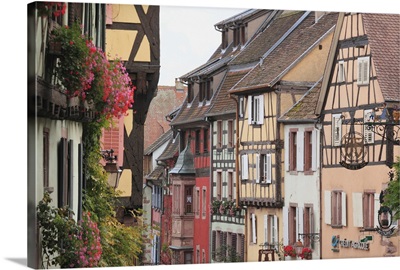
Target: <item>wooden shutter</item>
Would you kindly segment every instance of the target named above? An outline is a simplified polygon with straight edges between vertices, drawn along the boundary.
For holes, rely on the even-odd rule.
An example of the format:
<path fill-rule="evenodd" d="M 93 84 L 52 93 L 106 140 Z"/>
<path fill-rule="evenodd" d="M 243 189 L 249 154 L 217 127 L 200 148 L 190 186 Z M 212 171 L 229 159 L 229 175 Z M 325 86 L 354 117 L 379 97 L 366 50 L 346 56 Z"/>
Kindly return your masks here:
<path fill-rule="evenodd" d="M 352 193 L 352 197 L 353 213 L 353 226 L 356 227 L 363 227 L 363 212 L 364 214 L 363 207 L 363 194 L 361 193 Z"/>
<path fill-rule="evenodd" d="M 231 246 L 235 254 L 236 252 L 237 254 L 238 249 L 237 244 L 237 235 L 236 233 L 232 233 L 231 238 Z"/>
<path fill-rule="evenodd" d="M 314 129 L 312 132 L 312 154 L 311 152 L 312 158 L 312 171 L 316 171 L 318 166 L 317 163 L 317 158 L 319 153 L 318 152 L 319 147 L 317 145 L 317 130 Z"/>
<path fill-rule="evenodd" d="M 78 217 L 77 215 L 78 221 L 82 219 L 82 211 L 83 197 L 82 192 L 83 194 L 83 153 L 82 144 L 78 144 Z"/>
<path fill-rule="evenodd" d="M 332 117 L 332 145 L 335 146 L 339 146 L 341 145 L 342 129 L 342 123 L 341 114 L 333 114 Z"/>
<path fill-rule="evenodd" d="M 260 181 L 261 173 L 260 169 L 261 171 L 261 168 L 262 164 L 260 167 L 260 154 L 256 154 L 256 183 L 259 183 Z"/>
<path fill-rule="evenodd" d="M 303 171 L 304 169 L 304 132 L 297 132 L 297 150 L 296 148 L 297 154 L 296 153 L 297 160 L 295 161 L 296 163 L 296 170 L 299 171 Z"/>
<path fill-rule="evenodd" d="M 212 259 L 215 260 L 216 244 L 216 231 L 212 231 Z"/>
<path fill-rule="evenodd" d="M 245 244 L 245 235 L 243 234 L 241 234 L 240 241 L 241 239 L 240 244 L 240 251 L 241 261 L 244 261 L 244 257 L 245 253 L 244 254 Z"/>
<path fill-rule="evenodd" d="M 299 207 L 297 208 L 298 212 L 298 216 L 297 214 L 298 222 L 298 230 L 296 236 L 298 237 L 299 232 L 300 234 L 304 233 L 304 211 L 303 207 Z"/>
<path fill-rule="evenodd" d="M 284 141 L 284 148 L 285 160 L 284 158 L 285 171 L 289 171 L 290 158 L 289 157 L 290 149 L 289 151 L 290 143 L 289 145 L 290 139 L 290 133 L 288 130 L 285 134 Z"/>
<path fill-rule="evenodd" d="M 278 231 L 279 233 L 278 227 L 279 229 L 278 224 L 279 226 L 278 222 L 278 218 L 275 214 L 273 217 L 273 229 L 272 227 L 273 232 L 273 236 L 271 240 L 273 244 L 274 244 L 278 245 L 279 241 L 279 240 L 278 236 L 279 238 Z"/>
<path fill-rule="evenodd" d="M 257 235 L 256 228 L 257 230 L 256 221 L 256 217 L 254 213 L 251 214 L 251 218 L 252 234 L 252 243 L 257 243 Z"/>
<path fill-rule="evenodd" d="M 239 97 L 239 117 L 243 117 L 244 107 L 244 97 L 240 96 L 242 97 Z"/>
<path fill-rule="evenodd" d="M 339 82 L 344 82 L 345 75 L 344 70 L 344 61 L 342 60 L 343 61 L 339 61 L 338 66 L 338 82 L 341 83 Z"/>
<path fill-rule="evenodd" d="M 58 147 L 58 188 L 57 186 L 58 193 L 57 198 L 58 196 L 58 207 L 62 207 L 65 205 L 66 201 L 65 193 L 66 191 L 66 187 L 65 183 L 67 183 L 67 164 L 68 166 L 67 157 L 67 139 L 65 138 L 61 138 Z"/>
<path fill-rule="evenodd" d="M 72 210 L 74 205 L 73 204 L 74 194 L 73 190 L 74 166 L 73 167 L 74 161 L 74 153 L 73 140 L 69 140 L 68 147 L 68 192 L 67 197 L 68 195 L 68 204 L 70 209 Z"/>
<path fill-rule="evenodd" d="M 379 226 L 378 217 L 378 211 L 380 208 L 380 203 L 379 196 L 380 198 L 380 193 L 375 193 L 374 196 L 374 210 L 373 208 L 374 214 L 374 227 L 375 227 Z"/>
<path fill-rule="evenodd" d="M 366 126 L 366 123 L 371 122 L 373 122 L 373 119 L 371 119 L 372 111 L 372 109 L 368 109 L 370 110 L 364 110 L 364 126 L 363 124 L 364 132 L 364 144 L 373 144 L 374 142 L 374 136 L 373 127 L 369 127 L 371 128 L 370 130 L 367 124 Z"/>
<path fill-rule="evenodd" d="M 284 245 L 288 245 L 289 233 L 289 225 L 288 227 L 289 218 L 288 220 L 289 212 L 288 207 L 284 206 L 283 209 L 283 243 Z"/>
<path fill-rule="evenodd" d="M 264 243 L 269 242 L 268 235 L 268 215 L 264 215 Z"/>
<path fill-rule="evenodd" d="M 248 156 L 247 154 L 243 154 L 242 157 L 241 172 L 242 170 L 242 180 L 248 180 L 249 176 L 248 178 Z"/>
<path fill-rule="evenodd" d="M 258 101 L 258 108 L 257 106 L 258 111 L 257 113 L 258 115 L 256 124 L 258 124 L 262 125 L 264 120 L 264 95 L 260 95 L 256 97 Z"/>
<path fill-rule="evenodd" d="M 357 84 L 362 85 L 368 84 L 369 82 L 369 57 L 359 57 L 357 61 L 358 67 L 358 71 Z"/>
<path fill-rule="evenodd" d="M 250 125 L 252 124 L 253 116 L 253 109 L 252 102 L 253 98 L 252 96 L 248 96 L 247 99 L 247 103 L 249 104 L 247 104 L 248 120 L 248 124 Z"/>
<path fill-rule="evenodd" d="M 331 218 L 331 191 L 327 190 L 325 190 L 324 193 L 324 215 L 325 223 L 329 225 L 330 225 L 332 221 Z"/>
<path fill-rule="evenodd" d="M 271 154 L 267 154 L 266 157 L 266 161 L 264 163 L 264 171 L 266 175 L 266 183 L 270 184 L 271 182 L 272 184 L 272 165 Z"/>
<path fill-rule="evenodd" d="M 346 194 L 345 192 L 341 192 L 341 198 L 342 202 L 341 206 L 342 210 L 341 208 L 342 214 L 342 224 L 343 226 L 347 226 L 347 211 L 346 198 Z"/>

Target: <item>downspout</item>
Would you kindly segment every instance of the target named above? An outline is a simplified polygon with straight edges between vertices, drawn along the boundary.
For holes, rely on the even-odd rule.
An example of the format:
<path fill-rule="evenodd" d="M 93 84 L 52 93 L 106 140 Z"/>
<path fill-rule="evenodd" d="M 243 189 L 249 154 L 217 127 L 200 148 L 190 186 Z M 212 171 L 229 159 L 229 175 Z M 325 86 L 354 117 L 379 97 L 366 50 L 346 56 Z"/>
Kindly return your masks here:
<path fill-rule="evenodd" d="M 236 137 L 235 150 L 235 171 L 236 191 L 236 205 L 239 209 L 240 198 L 239 177 L 239 99 L 234 98 L 231 94 L 228 94 L 229 98 L 230 98 L 235 101 L 236 107 L 235 128 Z M 245 263 L 247 260 L 247 250 L 246 239 L 244 239 L 244 249 L 243 251 L 244 257 L 243 259 Z M 244 229 L 244 233 L 243 237 L 245 237 L 247 233 L 247 211 L 246 209 L 244 220 L 245 220 L 244 224 L 245 228 Z"/>
<path fill-rule="evenodd" d="M 239 136 L 239 104 L 238 99 L 234 98 L 231 94 L 228 94 L 229 98 L 230 98 L 235 101 L 236 108 L 235 127 L 236 138 L 235 149 L 235 166 L 236 194 L 236 206 L 239 207 L 239 201 L 240 203 L 239 197 L 240 199 L 239 184 Z"/>
<path fill-rule="evenodd" d="M 210 164 L 209 169 L 210 181 L 209 181 L 211 185 L 210 184 L 209 201 L 211 204 L 212 200 L 212 193 L 213 173 L 212 169 L 213 159 L 213 147 L 212 149 L 213 143 L 213 135 L 212 137 L 213 131 L 213 126 L 209 117 L 205 117 L 205 121 L 209 123 L 210 128 L 209 129 L 209 136 L 210 138 L 209 143 L 211 147 L 209 152 L 210 154 Z M 212 219 L 210 218 L 209 221 L 209 226 L 210 230 L 209 237 L 209 253 L 208 251 L 209 260 L 211 263 L 212 255 Z M 208 211 L 209 211 L 210 207 L 211 206 L 207 207 Z M 209 216 L 211 215 L 207 215 L 207 216 L 211 217 Z"/>
<path fill-rule="evenodd" d="M 323 151 L 321 145 L 321 143 L 316 144 L 320 146 L 319 149 L 319 161 L 318 163 L 319 167 L 318 169 L 319 173 L 319 177 L 318 181 L 319 185 L 319 250 L 319 259 L 322 259 L 322 244 L 321 246 L 322 238 L 322 179 L 322 155 Z M 323 130 L 322 126 L 319 126 L 320 123 L 322 125 L 320 121 L 321 120 L 320 116 L 314 125 L 315 127 L 319 132 L 319 142 L 322 142 L 321 141 Z"/>

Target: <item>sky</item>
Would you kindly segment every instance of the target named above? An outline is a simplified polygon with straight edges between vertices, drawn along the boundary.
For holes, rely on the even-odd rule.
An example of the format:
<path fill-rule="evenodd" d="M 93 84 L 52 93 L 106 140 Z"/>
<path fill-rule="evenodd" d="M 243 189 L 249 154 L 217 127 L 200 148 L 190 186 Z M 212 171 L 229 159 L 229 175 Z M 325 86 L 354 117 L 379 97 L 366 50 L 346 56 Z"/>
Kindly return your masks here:
<path fill-rule="evenodd" d="M 1 87 L 2 93 L 0 110 L 2 129 L 0 140 L 3 155 L 1 168 L 2 176 L 2 185 L 0 197 L 0 202 L 2 213 L 2 220 L 0 227 L 0 269 L 26 269 L 27 197 L 26 199 L 27 163 L 26 155 L 27 143 L 27 105 L 26 97 L 27 89 L 26 85 L 27 33 L 26 6 L 30 1 L 7 1 L 7 5 L 0 9 L 0 23 L 2 38 L 0 45 L 2 69 L 1 76 L 2 82 Z M 161 5 L 160 17 L 161 59 L 161 71 L 160 84 L 173 85 L 174 79 L 190 71 L 205 62 L 219 45 L 220 37 L 214 29 L 214 24 L 236 13 L 235 9 L 259 8 L 305 10 L 353 11 L 389 13 L 400 13 L 399 5 L 393 5 L 398 1 L 390 0 L 371 1 L 365 0 L 336 0 L 332 1 L 310 0 L 281 0 L 277 1 L 259 0 L 204 0 L 200 1 L 176 0 L 120 0 L 96 1 L 96 2 L 109 3 L 131 3 Z M 394 263 L 399 264 L 399 260 L 394 261 L 389 258 L 375 258 L 360 260 L 336 260 L 332 262 L 310 261 L 299 263 L 294 262 L 296 269 L 312 269 L 327 266 L 342 269 L 358 268 L 363 269 L 378 269 Z M 190 269 L 218 269 L 221 265 L 215 264 L 206 266 L 194 265 Z M 290 262 L 286 262 L 278 269 L 292 269 L 294 265 Z M 259 264 L 254 264 L 246 263 L 246 267 L 265 269 Z M 231 268 L 240 269 L 243 265 L 237 264 Z M 178 9 L 179 6 L 190 7 L 190 9 Z M 200 11 L 206 12 L 201 17 L 197 16 Z M 102 268 L 105 269 L 132 269 L 128 268 Z M 197 10 L 193 10 L 193 6 L 201 6 Z M 158 270 L 166 267 L 153 267 Z M 203 7 L 213 7 L 208 9 Z"/>
<path fill-rule="evenodd" d="M 206 62 L 218 47 L 221 42 L 221 33 L 214 29 L 214 25 L 223 20 L 240 13 L 246 9 L 232 8 L 224 8 L 188 7 L 166 6 L 161 6 L 160 9 L 160 73 L 159 85 L 175 85 L 175 79 L 183 75 Z"/>

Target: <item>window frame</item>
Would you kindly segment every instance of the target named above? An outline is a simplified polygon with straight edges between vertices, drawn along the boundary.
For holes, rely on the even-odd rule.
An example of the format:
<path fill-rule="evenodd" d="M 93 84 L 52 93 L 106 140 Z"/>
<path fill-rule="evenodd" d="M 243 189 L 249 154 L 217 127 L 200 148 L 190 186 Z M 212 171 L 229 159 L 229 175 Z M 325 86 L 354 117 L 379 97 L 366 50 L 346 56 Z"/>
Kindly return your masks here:
<path fill-rule="evenodd" d="M 358 57 L 357 60 L 358 75 L 357 78 L 357 85 L 364 86 L 362 85 L 367 85 L 369 84 L 370 76 L 370 58 L 369 56 L 365 56 L 363 57 Z"/>

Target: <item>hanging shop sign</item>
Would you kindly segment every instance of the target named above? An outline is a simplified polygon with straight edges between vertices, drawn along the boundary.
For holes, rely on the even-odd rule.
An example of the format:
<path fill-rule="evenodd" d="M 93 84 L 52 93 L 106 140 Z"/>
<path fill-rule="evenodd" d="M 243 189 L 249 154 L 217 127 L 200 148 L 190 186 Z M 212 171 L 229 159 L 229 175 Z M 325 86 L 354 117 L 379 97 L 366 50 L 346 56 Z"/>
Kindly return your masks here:
<path fill-rule="evenodd" d="M 340 165 L 350 170 L 358 170 L 366 166 L 369 163 L 364 159 L 368 154 L 368 148 L 364 147 L 364 136 L 360 133 L 354 131 L 343 135 L 341 145 L 340 151 L 341 149 L 341 158 Z"/>

